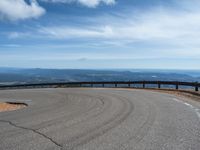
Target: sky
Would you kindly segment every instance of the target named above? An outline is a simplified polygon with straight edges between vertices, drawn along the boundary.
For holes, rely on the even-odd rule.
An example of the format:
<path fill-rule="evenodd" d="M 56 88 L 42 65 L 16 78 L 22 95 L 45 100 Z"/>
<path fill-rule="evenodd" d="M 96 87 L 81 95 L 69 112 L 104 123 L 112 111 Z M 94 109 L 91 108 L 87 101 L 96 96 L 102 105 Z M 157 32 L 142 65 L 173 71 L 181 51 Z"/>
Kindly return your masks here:
<path fill-rule="evenodd" d="M 59 68 L 82 69 L 125 69 L 130 68 L 151 69 L 200 69 L 200 0 L 0 0 L 0 67 L 40 68 Z"/>

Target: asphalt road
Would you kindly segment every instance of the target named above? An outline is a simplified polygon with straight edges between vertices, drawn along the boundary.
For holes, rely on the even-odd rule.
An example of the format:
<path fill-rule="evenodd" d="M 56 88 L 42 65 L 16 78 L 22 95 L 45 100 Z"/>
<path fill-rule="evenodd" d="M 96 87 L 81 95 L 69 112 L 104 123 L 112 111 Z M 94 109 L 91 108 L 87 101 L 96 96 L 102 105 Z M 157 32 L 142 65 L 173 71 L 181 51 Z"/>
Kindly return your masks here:
<path fill-rule="evenodd" d="M 6 90 L 0 91 L 0 102 L 11 101 L 24 102 L 30 105 L 26 108 L 9 112 L 4 112 L 0 113 L 0 150 L 55 150 L 59 149 L 74 150 L 200 150 L 200 104 L 196 102 L 190 101 L 172 95 L 140 90 L 112 89 L 72 89 L 40 89 L 18 90 Z"/>

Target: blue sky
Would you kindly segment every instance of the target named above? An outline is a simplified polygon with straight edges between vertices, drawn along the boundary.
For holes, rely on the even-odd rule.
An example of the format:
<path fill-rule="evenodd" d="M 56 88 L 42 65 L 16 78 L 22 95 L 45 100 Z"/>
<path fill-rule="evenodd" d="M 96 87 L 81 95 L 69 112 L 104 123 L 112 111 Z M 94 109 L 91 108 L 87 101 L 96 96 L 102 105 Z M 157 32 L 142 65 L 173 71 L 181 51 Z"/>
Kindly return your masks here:
<path fill-rule="evenodd" d="M 133 68 L 179 69 L 200 69 L 200 0 L 107 0 L 0 0 L 0 66 L 4 67 L 43 68 L 67 68 L 84 69 Z"/>

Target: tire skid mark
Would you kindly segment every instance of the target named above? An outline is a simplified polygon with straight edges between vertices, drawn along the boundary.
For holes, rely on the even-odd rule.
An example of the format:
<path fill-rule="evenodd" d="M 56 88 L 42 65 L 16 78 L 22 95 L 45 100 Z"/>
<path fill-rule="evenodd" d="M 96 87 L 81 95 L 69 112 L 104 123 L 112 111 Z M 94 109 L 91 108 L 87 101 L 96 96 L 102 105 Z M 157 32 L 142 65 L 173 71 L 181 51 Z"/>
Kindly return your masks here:
<path fill-rule="evenodd" d="M 156 112 L 155 109 L 152 104 L 147 105 L 149 106 L 148 111 L 149 109 L 149 112 L 146 120 L 145 121 L 133 136 L 132 136 L 125 142 L 121 144 L 120 143 L 120 147 L 119 145 L 120 149 L 127 149 L 128 144 L 126 143 L 132 142 L 130 141 L 134 140 L 134 143 L 138 143 L 146 136 L 153 125 L 155 121 L 156 116 Z M 130 149 L 129 147 L 128 149 Z"/>
<path fill-rule="evenodd" d="M 48 136 L 45 134 L 39 131 L 40 128 L 36 128 L 36 129 L 32 127 L 30 128 L 31 127 L 26 127 L 19 125 L 16 124 L 11 121 L 4 120 L 0 120 L 0 122 L 8 123 L 9 124 L 14 127 L 26 130 L 29 130 L 42 136 L 46 138 L 47 139 L 48 139 L 56 145 L 60 147 L 61 147 L 63 146 L 51 138 L 50 136 Z M 81 114 L 87 113 L 88 111 L 88 113 L 92 110 L 93 110 L 97 107 L 99 103 L 96 102 L 95 104 L 90 106 L 85 113 L 85 109 L 84 111 L 78 111 L 76 114 L 77 116 Z M 98 101 L 102 104 L 100 105 L 104 105 L 104 103 L 102 99 L 98 99 Z M 90 96 L 91 98 L 91 95 L 81 94 L 78 95 L 80 96 Z M 73 119 L 75 117 L 73 113 L 72 116 Z M 78 94 L 76 92 L 76 97 Z M 60 118 L 56 118 L 59 120 L 60 120 Z M 47 127 L 48 125 L 47 126 L 45 125 L 44 127 Z M 55 122 L 55 120 L 52 121 Z M 42 125 L 44 123 L 43 121 Z M 59 121 L 58 123 L 60 123 Z M 36 126 L 38 126 L 37 124 Z"/>
<path fill-rule="evenodd" d="M 25 126 L 18 125 L 10 121 L 4 120 L 0 120 L 0 122 L 7 123 L 14 127 L 26 130 L 28 130 L 40 135 L 54 143 L 56 145 L 60 147 L 61 148 L 62 148 L 62 144 L 60 144 L 52 138 L 49 136 L 48 136 L 45 134 L 39 131 L 40 128 L 36 129 L 28 127 L 23 127 Z M 84 115 L 85 113 L 89 113 L 90 114 L 89 112 L 97 108 L 97 107 L 99 103 L 95 102 L 95 104 L 90 106 L 87 110 L 82 111 L 78 111 L 76 114 L 76 116 L 73 115 L 75 114 L 72 114 L 72 118 L 71 119 L 75 118 L 74 117 L 81 115 L 79 114 Z M 98 98 L 97 100 L 100 102 L 101 106 L 102 108 L 104 104 L 104 101 L 102 99 Z M 85 96 L 93 97 L 97 98 L 94 96 L 92 96 L 88 94 L 89 95 L 85 94 L 77 94 L 77 93 L 74 95 Z M 49 125 L 45 126 L 47 125 L 43 126 L 46 127 L 51 125 Z M 70 126 L 74 125 L 75 124 L 71 124 Z M 56 118 L 59 120 L 60 120 L 60 118 Z M 80 121 L 76 123 L 82 122 Z M 57 122 L 58 124 L 61 122 Z M 55 120 L 52 121 L 55 122 Z M 43 121 L 42 125 L 44 123 Z M 38 126 L 37 124 L 36 126 Z"/>
<path fill-rule="evenodd" d="M 94 118 L 100 115 L 105 110 L 111 106 L 111 103 L 109 102 L 103 102 L 104 106 L 103 104 L 101 107 L 97 107 L 92 109 L 87 110 L 89 111 L 83 112 L 77 112 L 76 116 L 72 116 L 75 114 L 72 114 L 71 118 L 64 121 L 62 121 L 66 123 L 65 126 L 67 128 L 68 128 L 72 127 L 80 123 L 84 123 L 85 122 L 89 119 Z M 61 120 L 60 122 L 52 124 L 53 125 L 61 123 Z M 106 106 L 104 103 L 107 103 Z M 100 100 L 103 101 L 103 99 Z M 48 127 L 47 125 L 46 127 Z M 96 112 L 93 112 L 94 111 Z"/>
<path fill-rule="evenodd" d="M 133 109 L 133 105 L 129 100 L 125 98 L 120 96 L 122 98 L 117 97 L 113 95 L 116 98 L 121 101 L 123 106 L 119 111 L 119 112 L 114 115 L 113 117 L 108 120 L 107 120 L 101 124 L 97 126 L 96 126 L 88 132 L 80 134 L 79 135 L 68 140 L 65 147 L 64 148 L 68 150 L 74 149 L 76 147 L 83 145 L 100 136 L 104 134 L 113 128 L 121 124 L 129 115 L 132 111 Z"/>
<path fill-rule="evenodd" d="M 49 127 L 54 125 L 59 124 L 63 122 L 67 122 L 66 123 L 71 121 L 72 120 L 77 117 L 80 117 L 80 114 L 83 115 L 92 111 L 98 108 L 103 107 L 104 103 L 103 101 L 102 103 L 103 100 L 99 98 L 100 99 L 96 99 L 99 101 L 100 101 L 101 105 L 98 105 L 100 104 L 96 102 L 98 101 L 94 102 L 96 103 L 92 105 L 85 110 L 81 110 L 77 111 L 76 112 L 69 115 L 65 115 L 61 117 L 56 118 L 46 122 L 40 123 L 42 124 L 46 124 L 41 127 L 36 129 L 37 130 L 42 130 L 44 128 Z M 63 118 L 67 118 L 67 121 L 62 119 Z M 86 96 L 88 95 L 83 95 Z M 80 94 L 79 96 L 81 96 Z M 72 121 L 74 122 L 76 121 Z M 38 126 L 37 124 L 36 126 Z"/>

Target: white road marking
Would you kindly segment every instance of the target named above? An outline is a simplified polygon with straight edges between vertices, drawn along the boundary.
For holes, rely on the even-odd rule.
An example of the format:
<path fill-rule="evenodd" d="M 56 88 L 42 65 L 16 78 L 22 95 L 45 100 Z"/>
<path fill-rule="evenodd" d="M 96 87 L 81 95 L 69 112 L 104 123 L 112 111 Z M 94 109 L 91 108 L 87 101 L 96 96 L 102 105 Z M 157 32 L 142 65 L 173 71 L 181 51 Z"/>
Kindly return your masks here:
<path fill-rule="evenodd" d="M 22 100 L 25 102 L 31 102 L 33 100 L 28 99 L 30 100 Z"/>
<path fill-rule="evenodd" d="M 191 104 L 184 102 L 185 105 L 190 107 L 193 108 L 193 106 Z"/>
<path fill-rule="evenodd" d="M 174 101 L 181 103 L 189 107 L 193 110 L 194 110 L 200 120 L 200 109 L 197 108 L 190 104 L 186 102 L 184 102 L 180 100 L 176 99 L 178 98 L 173 98 Z"/>
<path fill-rule="evenodd" d="M 32 100 L 28 99 L 12 99 L 11 102 L 32 102 Z"/>
<path fill-rule="evenodd" d="M 200 118 L 200 109 L 196 108 L 195 110 L 199 118 Z"/>
<path fill-rule="evenodd" d="M 175 98 L 172 99 L 177 102 L 181 102 L 181 101 Z"/>

